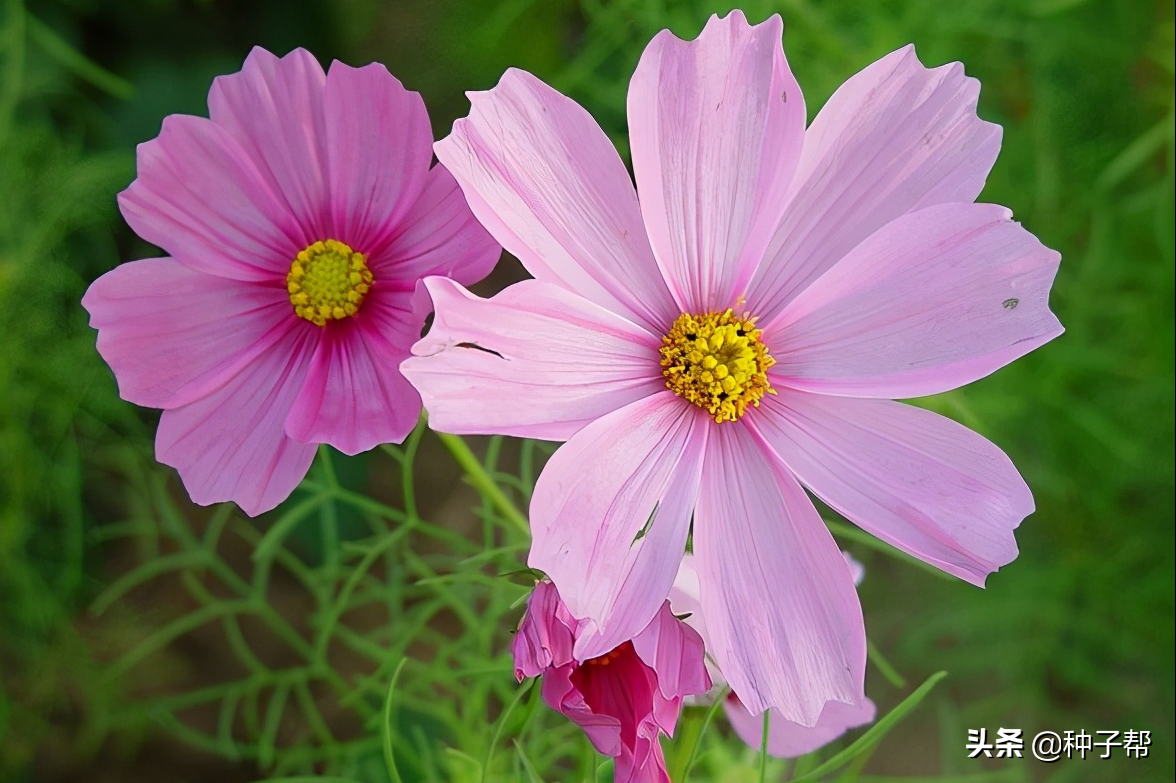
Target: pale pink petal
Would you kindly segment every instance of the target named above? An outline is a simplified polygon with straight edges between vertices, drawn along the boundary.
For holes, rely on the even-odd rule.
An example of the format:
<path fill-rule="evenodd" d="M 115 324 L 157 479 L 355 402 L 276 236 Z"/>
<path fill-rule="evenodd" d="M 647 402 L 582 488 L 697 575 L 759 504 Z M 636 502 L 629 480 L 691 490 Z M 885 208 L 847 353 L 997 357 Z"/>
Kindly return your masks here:
<path fill-rule="evenodd" d="M 526 72 L 510 68 L 492 91 L 470 93 L 471 115 L 455 123 L 452 134 L 435 145 L 436 156 L 457 178 L 475 215 L 507 250 L 518 257 L 535 279 L 555 284 L 657 331 L 665 329 L 679 314 L 650 250 L 632 182 L 613 145 L 586 110 Z"/>
<path fill-rule="evenodd" d="M 204 398 L 180 408 L 163 411 L 156 438 L 156 459 L 177 469 L 192 500 L 201 505 L 233 500 L 251 517 L 271 509 L 287 498 L 305 475 L 315 455 L 316 446 L 296 442 L 284 434 L 283 423 L 302 383 L 317 337 L 316 328 L 308 323 L 308 329 L 294 329 L 222 388 Z"/>
<path fill-rule="evenodd" d="M 391 238 L 383 250 L 369 259 L 373 274 L 381 286 L 387 285 L 409 291 L 419 279 L 432 275 L 445 276 L 465 285 L 470 285 L 483 279 L 493 268 L 501 254 L 501 248 L 475 218 L 453 176 L 444 166 L 437 165 L 427 174 L 423 191 L 401 222 L 400 230 Z"/>
<path fill-rule="evenodd" d="M 848 730 L 874 721 L 876 709 L 872 701 L 864 698 L 861 704 L 854 705 L 833 701 L 826 704 L 815 726 L 809 727 L 790 721 L 777 710 L 770 711 L 767 751 L 773 757 L 792 758 L 812 752 L 843 735 Z M 736 733 L 746 744 L 758 750 L 763 746 L 763 714 L 753 716 L 736 698 L 729 698 L 724 701 L 725 712 Z"/>
<path fill-rule="evenodd" d="M 120 265 L 92 283 L 81 302 L 90 313 L 90 325 L 98 330 L 97 349 L 115 373 L 122 398 L 138 404 L 162 409 L 185 405 L 218 389 L 298 324 L 285 291 L 276 287 L 230 280 L 195 271 L 169 258 L 141 260 Z"/>
<path fill-rule="evenodd" d="M 304 385 L 286 420 L 286 433 L 294 439 L 309 443 L 326 443 L 347 454 L 356 454 L 382 443 L 401 443 L 416 425 L 421 411 L 421 397 L 398 369 L 401 362 L 410 356 L 410 348 L 423 323 L 424 313 L 414 318 L 411 294 L 373 290 L 353 317 L 319 327 L 322 336 L 306 374 Z"/>
<path fill-rule="evenodd" d="M 430 332 L 412 348 L 414 355 L 400 369 L 420 392 L 434 430 L 464 434 L 501 434 L 563 441 L 589 422 L 628 404 L 666 389 L 658 367 L 660 341 L 643 329 L 555 285 L 534 280 L 514 284 L 491 299 L 481 300 L 446 278 L 432 277 L 424 280 L 436 310 Z"/>
<path fill-rule="evenodd" d="M 976 585 L 982 585 L 986 576 L 1016 558 L 1018 549 L 1012 532 L 1034 508 L 1031 492 L 1007 456 L 988 440 L 957 423 L 926 410 L 892 401 L 843 399 L 781 390 L 779 397 L 757 411 L 754 424 L 785 464 L 822 500 L 872 534 L 902 550 Z"/>
<path fill-rule="evenodd" d="M 808 391 L 849 396 L 901 398 L 936 394 L 981 378 L 1059 335 L 1064 330 L 1049 308 L 1049 291 L 1061 258 L 1011 219 L 1006 208 L 986 204 L 937 205 L 899 218 L 874 234 L 792 301 L 772 325 L 766 327 L 777 364 L 772 370 L 772 382 Z"/>
<path fill-rule="evenodd" d="M 418 93 L 409 91 L 378 62 L 357 69 L 335 61 L 327 74 L 324 100 L 326 169 L 330 194 L 327 238 L 340 239 L 362 253 L 379 254 L 420 195 L 432 160 L 432 132 L 423 100 Z"/>
<path fill-rule="evenodd" d="M 198 271 L 239 280 L 282 282 L 296 253 L 305 248 L 298 225 L 238 142 L 225 130 L 206 119 L 183 115 L 165 117 L 159 136 L 137 147 L 137 179 L 117 198 L 124 217 L 140 238 L 159 246 L 178 261 Z"/>
<path fill-rule="evenodd" d="M 545 572 L 555 583 L 573 616 L 590 621 L 577 640 L 575 655 L 581 660 L 605 653 L 632 638 L 649 624 L 668 594 L 684 550 L 698 484 L 709 419 L 703 411 L 664 391 L 608 414 L 587 425 L 554 453 L 536 484 L 529 511 L 533 540 L 528 564 Z"/>
<path fill-rule="evenodd" d="M 328 235 L 329 224 L 328 143 L 324 105 L 326 77 L 319 62 L 305 49 L 295 49 L 281 59 L 256 46 L 250 53 L 239 73 L 221 76 L 214 80 L 208 102 L 212 121 L 232 134 L 257 165 L 266 181 L 296 219 L 300 230 L 298 251 L 321 239 L 345 239 Z"/>
<path fill-rule="evenodd" d="M 628 94 L 628 113 L 634 171 L 651 245 L 682 310 L 697 313 L 736 305 L 735 296 L 749 280 L 783 214 L 788 187 L 801 152 L 806 115 L 801 91 L 790 71 L 781 44 L 783 25 L 778 15 L 752 28 L 738 9 L 721 19 L 713 15 L 697 40 L 686 43 L 664 30 L 648 45 L 633 76 Z"/>
<path fill-rule="evenodd" d="M 980 83 L 965 76 L 959 62 L 927 70 L 918 60 L 911 45 L 883 57 L 847 81 L 834 93 L 808 129 L 785 217 L 774 237 L 747 295 L 754 310 L 768 321 L 800 292 L 878 229 L 903 214 L 937 204 L 975 201 L 1000 148 L 1001 127 L 980 120 L 975 112 Z"/>
<path fill-rule="evenodd" d="M 815 725 L 827 700 L 859 705 L 864 697 L 865 638 L 861 610 L 846 562 L 804 491 L 745 426 L 736 424 L 711 427 L 696 509 L 693 540 L 694 561 L 698 569 L 709 651 L 737 695 L 754 714 L 773 707 L 791 720 L 808 726 Z"/>
<path fill-rule="evenodd" d="M 704 643 L 699 633 L 675 617 L 669 602 L 665 601 L 648 626 L 634 637 L 632 641 L 634 648 L 643 661 L 657 673 L 660 693 L 667 699 L 678 699 L 682 697 L 706 692 L 712 685 L 704 663 Z M 674 722 L 664 723 L 659 718 L 659 723 L 666 732 L 672 734 Z M 672 718 L 677 718 L 677 708 Z"/>

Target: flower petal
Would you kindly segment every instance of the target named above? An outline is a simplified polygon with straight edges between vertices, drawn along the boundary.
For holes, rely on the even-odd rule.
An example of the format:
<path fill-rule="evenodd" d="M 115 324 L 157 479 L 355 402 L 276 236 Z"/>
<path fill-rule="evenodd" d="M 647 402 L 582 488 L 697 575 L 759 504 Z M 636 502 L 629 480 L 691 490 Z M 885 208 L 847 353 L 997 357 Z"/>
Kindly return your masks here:
<path fill-rule="evenodd" d="M 571 677 L 575 670 L 575 666 L 567 665 L 546 672 L 542 678 L 541 693 L 546 704 L 552 709 L 565 715 L 582 728 L 596 750 L 605 756 L 616 757 L 627 751 L 622 742 L 622 723 L 611 715 L 594 713 L 586 703 L 584 697 L 571 681 Z"/>
<path fill-rule="evenodd" d="M 259 47 L 254 47 L 239 73 L 221 76 L 214 80 L 209 97 L 210 119 L 232 135 L 255 163 L 272 190 L 297 220 L 300 230 L 297 237 L 300 251 L 315 241 L 329 238 L 344 239 L 329 235 L 327 160 L 329 155 L 324 102 L 326 75 L 315 57 L 304 49 L 295 49 L 281 59 Z"/>
<path fill-rule="evenodd" d="M 827 702 L 816 724 L 810 727 L 790 721 L 777 710 L 770 711 L 767 750 L 769 755 L 780 758 L 793 758 L 812 752 L 836 739 L 849 730 L 873 721 L 876 713 L 875 705 L 867 697 L 858 706 L 835 701 Z M 735 698 L 729 698 L 724 701 L 724 710 L 737 735 L 748 745 L 757 750 L 762 748 L 763 714 L 754 716 Z"/>
<path fill-rule="evenodd" d="M 540 476 L 531 499 L 530 514 L 533 542 L 528 564 L 545 572 L 553 580 L 572 615 L 587 622 L 578 638 L 575 653 L 579 661 L 606 653 L 634 636 L 648 625 L 667 597 L 684 550 L 696 493 L 708 417 L 665 390 L 608 414 L 586 426 L 555 452 Z"/>
<path fill-rule="evenodd" d="M 1005 208 L 986 204 L 950 204 L 931 207 L 899 218 L 870 237 L 801 294 L 767 327 L 777 363 L 772 372 L 773 382 L 808 391 L 849 396 L 899 398 L 929 395 L 952 389 L 985 376 L 1059 335 L 1064 330 L 1049 309 L 1048 296 L 1061 257 L 1011 220 Z"/>
<path fill-rule="evenodd" d="M 704 693 L 711 688 L 711 679 L 705 668 L 703 639 L 697 631 L 675 617 L 669 602 L 665 601 L 648 626 L 632 639 L 634 649 L 644 662 L 656 672 L 660 691 L 666 699 L 679 699 L 685 696 Z M 659 723 L 668 734 L 673 734 L 673 721 L 667 725 L 659 719 Z M 678 710 L 676 705 L 672 716 L 676 720 Z"/>
<path fill-rule="evenodd" d="M 747 427 L 719 425 L 710 432 L 695 516 L 693 541 L 709 650 L 734 691 L 753 714 L 775 707 L 788 719 L 807 726 L 815 725 L 828 700 L 860 705 L 864 695 L 865 638 L 861 609 L 845 559 L 801 487 L 761 446 Z"/>
<path fill-rule="evenodd" d="M 658 366 L 658 339 L 633 324 L 553 284 L 532 280 L 513 285 L 489 300 L 479 299 L 446 278 L 432 277 L 424 281 L 434 303 L 435 319 L 429 333 L 413 347 L 413 355 L 401 369 L 422 395 L 433 429 L 462 434 L 501 434 L 563 441 L 589 422 L 628 404 L 665 390 Z"/>
<path fill-rule="evenodd" d="M 754 424 L 784 463 L 822 500 L 866 530 L 903 551 L 974 584 L 983 585 L 986 576 L 1016 558 L 1018 549 L 1012 532 L 1034 508 L 1031 492 L 1007 456 L 988 440 L 957 423 L 929 411 L 892 401 L 846 399 L 781 390 L 779 397 L 757 411 Z"/>
<path fill-rule="evenodd" d="M 137 147 L 137 179 L 117 198 L 124 217 L 138 236 L 165 249 L 175 260 L 198 271 L 239 280 L 283 282 L 292 258 L 307 245 L 301 243 L 301 229 L 238 142 L 224 129 L 205 119 L 181 114 L 165 117 L 159 136 Z"/>
<path fill-rule="evenodd" d="M 734 297 L 749 280 L 783 214 L 788 187 L 801 152 L 806 117 L 802 93 L 790 71 L 781 46 L 783 25 L 778 15 L 753 28 L 738 9 L 721 19 L 713 15 L 696 41 L 684 42 L 664 30 L 647 47 L 632 78 L 628 95 L 628 113 L 634 169 L 644 217 L 654 250 L 682 311 L 699 313 L 735 305 Z"/>
<path fill-rule="evenodd" d="M 122 398 L 137 404 L 159 408 L 180 407 L 217 390 L 297 324 L 283 289 L 222 278 L 195 271 L 169 258 L 139 260 L 121 265 L 92 282 L 81 303 L 90 313 L 90 325 L 99 331 L 96 347 L 115 373 Z"/>
<path fill-rule="evenodd" d="M 282 424 L 298 392 L 318 336 L 313 329 L 294 329 L 220 390 L 184 407 L 163 411 L 156 438 L 156 459 L 177 469 L 192 500 L 201 505 L 233 500 L 251 517 L 271 509 L 287 498 L 304 476 L 314 458 L 316 446 L 296 442 L 285 435 Z"/>
<path fill-rule="evenodd" d="M 381 285 L 389 284 L 400 290 L 412 290 L 418 280 L 430 275 L 449 277 L 465 285 L 471 285 L 483 279 L 493 268 L 501 254 L 501 248 L 475 218 L 453 176 L 444 166 L 437 165 L 427 173 L 423 191 L 408 213 L 400 222 L 401 228 L 389 241 L 385 248 L 370 259 L 373 274 Z"/>
<path fill-rule="evenodd" d="M 326 169 L 329 187 L 329 238 L 341 239 L 358 251 L 374 255 L 380 252 L 420 196 L 432 159 L 432 133 L 424 102 L 418 93 L 409 91 L 378 62 L 357 69 L 335 61 L 326 77 L 325 96 Z"/>
<path fill-rule="evenodd" d="M 472 105 L 469 117 L 455 123 L 452 134 L 435 145 L 436 156 L 458 180 L 475 215 L 507 250 L 518 257 L 534 278 L 555 284 L 659 332 L 679 314 L 650 250 L 632 182 L 614 147 L 589 114 L 576 104 L 524 71 L 509 68 L 493 91 L 469 93 Z"/>
<path fill-rule="evenodd" d="M 572 628 L 565 620 L 566 610 L 554 585 L 546 581 L 539 581 L 527 603 L 527 609 L 512 642 L 516 679 L 539 676 L 549 669 L 569 665 L 573 662 L 572 651 L 574 640 Z"/>
<path fill-rule="evenodd" d="M 764 262 L 748 290 L 753 309 L 767 322 L 798 294 L 875 231 L 904 214 L 937 204 L 975 201 L 1000 149 L 1001 127 L 980 120 L 975 112 L 980 83 L 964 76 L 962 65 L 954 63 L 933 69 L 924 68 L 909 45 L 877 61 L 845 82 L 831 97 L 807 131 L 787 210 L 765 255 Z"/>
<path fill-rule="evenodd" d="M 400 443 L 414 428 L 420 416 L 421 397 L 397 368 L 410 354 L 410 347 L 419 332 L 425 314 L 413 317 L 411 294 L 373 290 L 355 316 L 320 328 L 322 334 L 299 395 L 286 418 L 285 429 L 288 436 L 305 443 L 326 443 L 347 454 L 356 454 L 382 443 Z"/>

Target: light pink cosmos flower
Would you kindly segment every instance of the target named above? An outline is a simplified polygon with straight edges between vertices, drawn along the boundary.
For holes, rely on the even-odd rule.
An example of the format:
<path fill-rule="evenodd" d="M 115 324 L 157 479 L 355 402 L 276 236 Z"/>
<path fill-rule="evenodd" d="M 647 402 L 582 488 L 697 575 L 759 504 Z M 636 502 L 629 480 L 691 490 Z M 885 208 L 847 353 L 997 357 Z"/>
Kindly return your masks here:
<path fill-rule="evenodd" d="M 768 755 L 789 758 L 805 755 L 835 740 L 848 730 L 874 721 L 876 705 L 863 694 L 855 705 L 832 700 L 826 703 L 815 725 L 806 726 L 789 719 L 778 710 L 770 710 L 767 743 Z M 699 578 L 690 554 L 683 558 L 669 598 L 674 615 L 680 617 L 706 641 L 708 634 L 702 608 L 699 601 Z M 733 691 L 727 691 L 722 705 L 726 716 L 740 739 L 754 749 L 759 750 L 763 743 L 763 716 L 752 715 Z M 860 584 L 864 571 L 863 567 L 847 553 L 843 553 L 855 585 Z M 726 679 L 709 658 L 706 667 L 715 685 L 725 685 Z"/>
<path fill-rule="evenodd" d="M 651 622 L 634 637 L 591 659 L 578 659 L 572 650 L 584 624 L 571 615 L 552 582 L 537 583 L 513 644 L 516 678 L 542 676 L 542 696 L 548 705 L 581 726 L 598 752 L 614 758 L 616 783 L 670 783 L 660 745 L 659 732 L 672 736 L 685 697 L 706 693 L 712 685 L 704 663 L 702 638 L 671 613 L 669 602 L 664 601 Z"/>
<path fill-rule="evenodd" d="M 430 169 L 432 134 L 423 101 L 376 63 L 357 69 L 335 62 L 327 75 L 312 55 L 301 48 L 280 59 L 260 48 L 252 50 L 240 73 L 216 78 L 209 97 L 210 119 L 175 114 L 165 119 L 159 137 L 138 147 L 138 177 L 118 199 L 126 220 L 141 237 L 163 248 L 171 257 L 125 263 L 92 283 L 83 300 L 98 335 L 98 349 L 115 373 L 123 399 L 163 410 L 156 441 L 157 459 L 177 468 L 194 502 L 204 504 L 233 499 L 251 516 L 270 509 L 286 498 L 306 473 L 320 442 L 350 454 L 404 438 L 418 420 L 421 398 L 397 370 L 423 326 L 425 297 L 413 293 L 423 275 L 451 275 L 468 285 L 484 277 L 501 251 L 475 220 L 451 175 L 441 166 Z"/>
<path fill-rule="evenodd" d="M 806 130 L 804 100 L 782 51 L 780 18 L 753 27 L 739 11 L 709 21 L 697 41 L 685 42 L 664 31 L 646 48 L 629 87 L 628 118 L 636 187 L 608 138 L 581 107 L 523 71 L 509 70 L 492 91 L 471 94 L 472 110 L 435 149 L 484 225 L 535 277 L 484 301 L 445 279 L 426 280 L 437 313 L 432 328 L 401 368 L 422 394 L 433 428 L 456 433 L 494 433 L 567 441 L 546 464 L 529 509 L 534 541 L 528 563 L 551 577 L 573 615 L 591 621 L 574 651 L 582 660 L 608 651 L 647 625 L 670 590 L 691 531 L 711 652 L 740 700 L 754 713 L 776 707 L 787 719 L 812 727 L 830 700 L 861 707 L 866 645 L 859 602 L 839 549 L 800 484 L 859 525 L 900 549 L 975 584 L 1017 555 L 1013 531 L 1034 506 L 1029 489 L 1004 453 L 978 434 L 931 412 L 890 400 L 940 393 L 980 378 L 1061 334 L 1047 297 L 1060 260 L 998 206 L 975 203 L 999 149 L 1001 129 L 976 117 L 978 84 L 954 64 L 927 70 L 908 47 L 887 55 L 844 83 Z"/>

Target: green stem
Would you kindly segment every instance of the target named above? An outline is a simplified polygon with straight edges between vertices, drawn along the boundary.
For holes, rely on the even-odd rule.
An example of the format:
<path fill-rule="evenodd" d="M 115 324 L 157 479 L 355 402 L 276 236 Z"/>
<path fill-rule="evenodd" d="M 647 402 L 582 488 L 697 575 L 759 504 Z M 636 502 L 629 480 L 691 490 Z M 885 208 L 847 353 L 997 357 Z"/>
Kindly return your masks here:
<path fill-rule="evenodd" d="M 529 534 L 529 524 L 526 517 L 501 490 L 485 469 L 483 465 L 461 438 L 452 434 L 437 433 L 440 439 L 449 450 L 473 486 L 496 507 L 503 516 L 522 532 Z"/>

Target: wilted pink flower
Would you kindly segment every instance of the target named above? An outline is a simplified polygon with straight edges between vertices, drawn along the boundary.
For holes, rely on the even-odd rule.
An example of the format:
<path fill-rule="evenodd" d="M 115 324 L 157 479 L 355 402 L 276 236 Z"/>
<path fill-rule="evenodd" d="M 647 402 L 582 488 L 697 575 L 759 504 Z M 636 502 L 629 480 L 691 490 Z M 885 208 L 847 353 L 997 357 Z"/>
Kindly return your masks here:
<path fill-rule="evenodd" d="M 593 658 L 580 659 L 572 652 L 583 625 L 570 614 L 552 582 L 539 582 L 528 601 L 528 607 L 513 644 L 516 678 L 542 676 L 542 696 L 548 705 L 581 726 L 598 752 L 614 758 L 616 783 L 669 783 L 658 733 L 673 734 L 684 697 L 705 693 L 712 686 L 703 661 L 703 642 L 697 633 L 672 615 L 668 601 L 664 601 L 651 622 L 634 637 Z"/>
<path fill-rule="evenodd" d="M 138 177 L 118 199 L 126 220 L 141 237 L 163 248 L 171 257 L 125 263 L 94 282 L 83 299 L 98 335 L 98 350 L 115 372 L 123 399 L 163 410 L 156 441 L 156 458 L 178 470 L 193 500 L 202 504 L 234 499 L 249 515 L 264 512 L 285 499 L 307 472 L 319 442 L 352 454 L 404 438 L 418 420 L 421 398 L 397 370 L 422 328 L 427 301 L 413 293 L 421 276 L 441 273 L 471 284 L 487 274 L 500 250 L 474 219 L 451 175 L 441 166 L 430 169 L 432 134 L 423 101 L 377 64 L 357 69 L 335 62 L 327 75 L 309 52 L 299 49 L 282 58 L 254 48 L 240 73 L 217 78 L 209 95 L 210 119 L 180 115 L 165 118 L 159 137 L 138 147 Z"/>
<path fill-rule="evenodd" d="M 1062 332 L 1047 303 L 1059 259 L 998 206 L 973 203 L 999 150 L 1001 130 L 975 116 L 979 85 L 955 64 L 927 70 L 908 46 L 867 67 L 837 90 L 806 132 L 804 99 L 783 55 L 779 17 L 752 28 L 737 11 L 709 22 L 697 41 L 684 42 L 663 31 L 647 47 L 629 87 L 628 122 L 637 190 L 608 138 L 581 107 L 523 71 L 509 70 L 493 91 L 471 94 L 472 110 L 434 149 L 458 180 L 478 218 L 535 276 L 483 301 L 446 279 L 427 280 L 437 319 L 402 369 L 422 393 L 433 428 L 454 433 L 495 433 L 567 441 L 546 464 L 531 501 L 532 565 L 550 575 L 574 616 L 591 621 L 575 647 L 579 659 L 600 655 L 644 628 L 668 594 L 691 531 L 711 652 L 736 693 L 754 714 L 772 706 L 792 721 L 813 726 L 830 700 L 860 706 L 866 652 L 860 607 L 844 559 L 801 484 L 865 529 L 905 551 L 976 584 L 1017 555 L 1013 531 L 1034 506 L 1029 490 L 1007 457 L 986 439 L 939 415 L 886 399 L 936 394 L 983 377 Z"/>
<path fill-rule="evenodd" d="M 767 753 L 772 756 L 790 758 L 807 754 L 838 738 L 848 730 L 873 721 L 876 707 L 862 692 L 854 704 L 832 701 L 826 703 L 815 725 L 807 726 L 793 721 L 776 709 L 769 710 Z M 706 641 L 708 634 L 699 597 L 699 582 L 692 555 L 683 558 L 669 598 L 673 613 L 680 617 Z M 747 744 L 758 751 L 763 743 L 763 715 L 752 715 L 733 691 L 727 691 L 722 707 L 736 734 Z M 864 571 L 860 563 L 843 553 L 855 585 L 860 584 Z M 726 680 L 713 661 L 707 660 L 707 668 L 715 685 L 725 684 Z"/>

